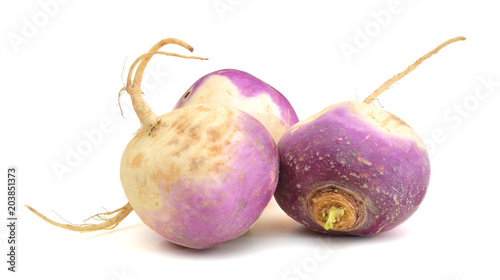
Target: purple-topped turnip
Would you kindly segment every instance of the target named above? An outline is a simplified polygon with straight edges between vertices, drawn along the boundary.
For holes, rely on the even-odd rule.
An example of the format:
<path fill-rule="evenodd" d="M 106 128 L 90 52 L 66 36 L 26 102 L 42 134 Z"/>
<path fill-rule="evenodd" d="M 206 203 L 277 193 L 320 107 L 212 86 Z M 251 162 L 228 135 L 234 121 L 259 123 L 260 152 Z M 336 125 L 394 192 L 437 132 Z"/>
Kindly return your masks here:
<path fill-rule="evenodd" d="M 315 231 L 328 234 L 371 235 L 390 230 L 407 220 L 417 209 L 425 196 L 430 178 L 430 164 L 426 148 L 422 141 L 412 128 L 396 116 L 371 104 L 384 90 L 413 70 L 426 59 L 448 44 L 466 38 L 458 37 L 447 41 L 418 60 L 404 71 L 393 77 L 362 102 L 344 102 L 333 105 L 314 115 L 295 124 L 285 132 L 278 144 L 280 159 L 280 177 L 275 196 L 279 206 L 292 218 Z"/>
<path fill-rule="evenodd" d="M 231 106 L 247 112 L 261 122 L 268 130 L 277 143 L 284 132 L 292 125 L 298 122 L 298 118 L 293 108 L 287 99 L 278 91 L 273 87 L 252 75 L 243 71 L 232 69 L 223 69 L 207 74 L 195 82 L 178 101 L 174 108 L 175 109 L 194 104 L 213 103 L 221 104 Z"/>
<path fill-rule="evenodd" d="M 125 90 L 130 94 L 134 109 L 141 122 L 141 127 L 126 147 L 121 160 L 120 177 L 128 202 L 125 206 L 114 211 L 92 216 L 103 221 L 99 224 L 68 225 L 52 221 L 28 206 L 29 209 L 51 224 L 67 229 L 82 232 L 113 228 L 133 210 L 145 224 L 165 238 L 173 243 L 192 248 L 210 248 L 235 238 L 246 232 L 255 222 L 271 199 L 277 185 L 279 162 L 275 141 L 265 127 L 254 117 L 236 108 L 218 104 L 198 104 L 181 108 L 160 116 L 155 114 L 143 99 L 140 84 L 145 67 L 154 54 L 160 54 L 194 58 L 158 51 L 165 44 L 174 43 L 192 51 L 188 44 L 180 40 L 169 38 L 159 42 L 147 53 L 139 57 L 131 66 Z M 132 73 L 139 62 L 135 75 L 132 82 Z"/>

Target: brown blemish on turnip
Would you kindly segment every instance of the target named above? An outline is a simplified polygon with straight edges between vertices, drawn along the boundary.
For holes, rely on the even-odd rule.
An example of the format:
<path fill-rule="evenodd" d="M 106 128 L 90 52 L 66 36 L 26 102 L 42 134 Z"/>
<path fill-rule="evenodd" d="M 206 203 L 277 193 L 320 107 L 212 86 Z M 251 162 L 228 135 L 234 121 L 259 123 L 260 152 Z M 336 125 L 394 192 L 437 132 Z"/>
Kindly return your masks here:
<path fill-rule="evenodd" d="M 194 141 L 198 141 L 200 140 L 202 136 L 201 137 L 202 130 L 200 124 L 189 127 L 188 132 L 189 137 Z"/>
<path fill-rule="evenodd" d="M 130 166 L 133 168 L 139 168 L 143 161 L 144 157 L 143 153 L 138 153 L 134 158 L 131 163 Z"/>
<path fill-rule="evenodd" d="M 210 108 L 205 106 L 199 106 L 198 109 L 199 112 L 206 112 L 210 111 Z"/>
<path fill-rule="evenodd" d="M 211 142 L 215 142 L 219 141 L 222 137 L 222 133 L 219 128 L 218 130 L 216 126 L 215 128 L 211 128 L 207 129 L 206 134 L 207 132 L 208 140 Z"/>
<path fill-rule="evenodd" d="M 189 171 L 196 171 L 201 169 L 205 163 L 205 158 L 201 157 L 197 157 L 195 158 L 191 158 L 191 162 L 190 166 Z"/>
<path fill-rule="evenodd" d="M 221 161 L 219 161 L 212 164 L 208 167 L 208 171 L 212 173 L 217 174 L 223 171 L 223 167 L 225 166 L 225 163 Z"/>
<path fill-rule="evenodd" d="M 184 94 L 183 98 L 186 99 L 190 94 L 192 92 L 192 88 L 191 88 Z"/>

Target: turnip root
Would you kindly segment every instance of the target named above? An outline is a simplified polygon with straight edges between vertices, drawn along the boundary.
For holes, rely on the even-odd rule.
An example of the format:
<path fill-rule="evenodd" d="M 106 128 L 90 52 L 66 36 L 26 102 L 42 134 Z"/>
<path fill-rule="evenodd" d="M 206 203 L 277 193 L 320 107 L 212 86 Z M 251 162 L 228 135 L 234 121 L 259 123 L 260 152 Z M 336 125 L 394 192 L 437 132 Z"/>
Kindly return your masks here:
<path fill-rule="evenodd" d="M 278 144 L 280 159 L 280 177 L 275 196 L 279 206 L 291 217 L 314 231 L 329 234 L 371 235 L 392 229 L 407 220 L 417 209 L 425 196 L 430 178 L 430 163 L 425 145 L 413 129 L 396 116 L 370 104 L 387 88 L 413 70 L 426 59 L 436 53 L 443 47 L 451 43 L 466 38 L 458 37 L 447 41 L 415 62 L 405 70 L 386 82 L 363 102 L 344 102 L 333 105 L 314 115 L 290 127 L 284 134 Z"/>
<path fill-rule="evenodd" d="M 246 232 L 255 222 L 271 199 L 277 184 L 278 162 L 277 152 L 273 139 L 261 124 L 254 118 L 240 110 L 226 106 L 215 104 L 199 104 L 175 110 L 159 118 L 159 122 L 148 129 L 141 129 L 127 147 L 123 155 L 121 165 L 121 180 L 128 200 L 134 210 L 144 223 L 163 236 L 174 243 L 193 248 L 204 248 L 211 247 L 232 239 Z"/>
<path fill-rule="evenodd" d="M 118 210 L 93 216 L 104 220 L 103 223 L 94 225 L 67 225 L 54 222 L 32 209 L 35 213 L 50 223 L 63 228 L 78 231 L 90 231 L 114 227 L 133 209 L 145 224 L 171 242 L 184 246 L 197 249 L 213 247 L 242 235 L 253 225 L 271 199 L 277 185 L 279 161 L 275 142 L 269 132 L 257 119 L 238 109 L 218 104 L 198 104 L 178 109 L 158 117 L 144 101 L 140 87 L 143 72 L 148 62 L 154 54 L 163 54 L 194 58 L 158 51 L 164 44 L 173 43 L 192 51 L 191 47 L 183 41 L 171 38 L 160 41 L 148 52 L 137 59 L 131 67 L 125 89 L 131 96 L 134 109 L 142 124 L 140 129 L 126 147 L 121 160 L 120 176 L 123 188 L 129 203 Z M 134 78 L 132 82 L 132 73 L 138 64 Z"/>
<path fill-rule="evenodd" d="M 277 143 L 284 132 L 292 125 L 298 122 L 298 118 L 293 108 L 287 99 L 277 90 L 261 80 L 250 74 L 239 70 L 231 69 L 223 69 L 207 74 L 195 82 L 178 101 L 174 108 L 175 109 L 194 104 L 211 103 L 223 104 L 237 108 L 248 113 L 257 119 L 266 127 Z"/>

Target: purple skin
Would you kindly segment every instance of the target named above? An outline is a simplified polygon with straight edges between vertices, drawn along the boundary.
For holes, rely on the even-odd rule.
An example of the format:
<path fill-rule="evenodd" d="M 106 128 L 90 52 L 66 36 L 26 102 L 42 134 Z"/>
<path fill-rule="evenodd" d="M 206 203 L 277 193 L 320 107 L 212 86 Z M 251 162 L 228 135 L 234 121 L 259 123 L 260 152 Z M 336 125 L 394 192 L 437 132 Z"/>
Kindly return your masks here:
<path fill-rule="evenodd" d="M 425 195 L 430 179 L 430 166 L 427 150 L 420 139 L 407 124 L 395 116 L 381 109 L 359 102 L 343 102 L 327 108 L 321 112 L 291 127 L 283 136 L 278 145 L 280 160 L 280 176 L 275 198 L 282 209 L 292 218 L 315 231 L 328 234 L 371 235 L 390 230 L 404 222 L 417 210 Z"/>
<path fill-rule="evenodd" d="M 275 143 L 266 129 L 257 120 L 241 110 L 217 104 L 203 104 L 184 107 L 161 116 L 161 120 L 154 130 L 141 129 L 128 145 L 122 158 L 121 169 L 121 180 L 128 200 L 134 210 L 144 223 L 169 241 L 182 246 L 199 249 L 213 247 L 242 235 L 253 225 L 273 196 L 278 180 L 279 159 Z"/>
<path fill-rule="evenodd" d="M 195 82 L 178 101 L 174 108 L 177 109 L 189 105 L 205 103 L 216 103 L 234 107 L 239 109 L 248 113 L 260 121 L 268 130 L 277 143 L 282 134 L 292 125 L 298 122 L 298 118 L 293 108 L 287 99 L 278 91 L 268 84 L 248 73 L 239 70 L 231 69 L 223 69 L 207 74 Z"/>

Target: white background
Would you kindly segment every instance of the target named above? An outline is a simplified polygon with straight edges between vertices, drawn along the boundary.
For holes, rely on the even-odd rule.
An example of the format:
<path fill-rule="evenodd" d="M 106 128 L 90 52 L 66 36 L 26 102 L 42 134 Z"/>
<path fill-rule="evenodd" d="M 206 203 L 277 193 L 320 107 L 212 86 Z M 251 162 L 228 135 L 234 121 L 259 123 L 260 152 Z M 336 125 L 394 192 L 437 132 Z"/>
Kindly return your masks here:
<path fill-rule="evenodd" d="M 18 273 L 7 272 L 7 264 L 3 260 L 0 269 L 9 279 L 344 279 L 437 279 L 442 280 L 499 279 L 500 243 L 498 233 L 499 161 L 500 49 L 498 8 L 495 1 L 390 1 L 251 1 L 239 0 L 175 1 L 2 1 L 0 8 L 1 153 L 2 183 L 0 216 L 6 217 L 6 167 L 12 165 L 18 166 Z M 368 238 L 324 236 L 312 233 L 289 218 L 274 204 L 270 205 L 251 230 L 238 239 L 209 250 L 191 250 L 171 244 L 149 229 L 133 214 L 112 231 L 83 234 L 58 229 L 39 219 L 20 205 L 29 204 L 54 219 L 78 223 L 92 214 L 120 207 L 126 203 L 119 179 L 119 164 L 122 151 L 140 125 L 126 95 L 122 98 L 126 119 L 122 118 L 116 108 L 117 93 L 122 86 L 122 69 L 163 37 L 178 37 L 195 47 L 194 55 L 209 57 L 208 62 L 156 56 L 149 65 L 144 86 L 146 100 L 157 114 L 167 113 L 188 87 L 202 75 L 222 68 L 235 68 L 249 72 L 275 87 L 290 100 L 301 120 L 335 102 L 363 99 L 390 77 L 445 40 L 460 35 L 466 36 L 468 40 L 448 46 L 382 95 L 381 105 L 410 124 L 427 144 L 431 155 L 432 175 L 428 193 L 419 210 L 405 223 L 392 231 Z M 84 134 L 99 129 L 102 122 L 108 123 L 108 128 L 80 161 L 67 165 L 67 156 L 88 140 Z M 6 226 L 1 226 L 1 259 L 6 260 L 8 234 Z M 57 175 L 53 167 L 58 164 L 68 166 L 67 172 Z M 169 46 L 164 50 L 188 54 L 182 47 Z M 481 80 L 491 80 L 487 89 Z M 346 45 L 355 53 L 345 53 Z"/>

